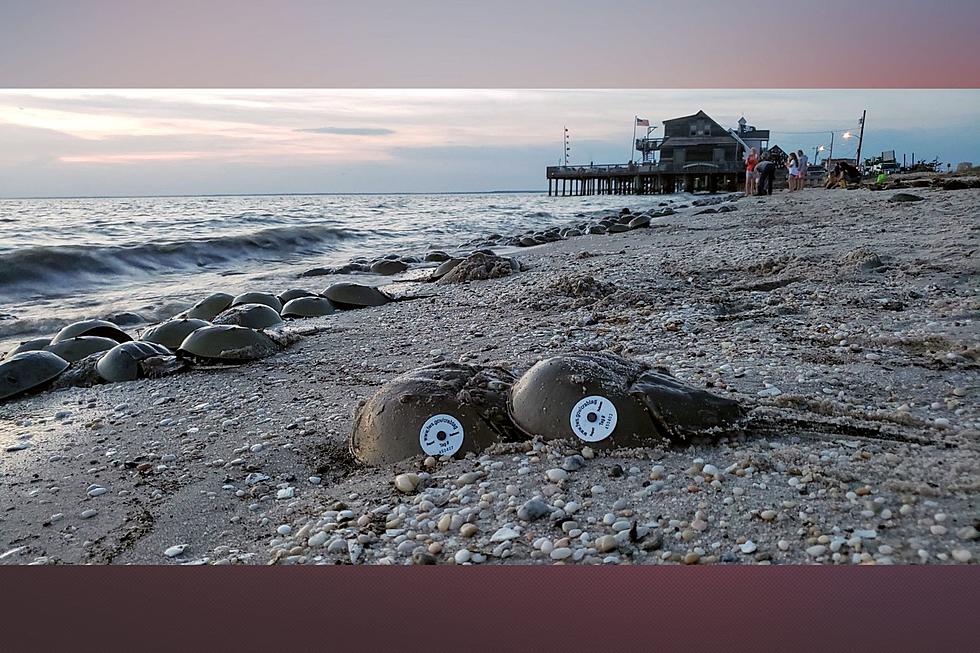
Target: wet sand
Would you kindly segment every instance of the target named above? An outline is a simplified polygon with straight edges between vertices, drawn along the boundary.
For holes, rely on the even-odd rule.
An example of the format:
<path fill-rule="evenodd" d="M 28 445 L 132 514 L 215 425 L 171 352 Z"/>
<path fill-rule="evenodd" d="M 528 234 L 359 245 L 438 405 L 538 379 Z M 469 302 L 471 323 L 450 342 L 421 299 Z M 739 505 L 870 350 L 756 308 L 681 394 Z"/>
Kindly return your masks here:
<path fill-rule="evenodd" d="M 453 285 L 403 284 L 398 289 L 435 296 L 301 322 L 315 332 L 280 354 L 240 367 L 184 373 L 166 378 L 43 393 L 0 406 L 0 563 L 162 564 L 267 563 L 498 563 L 735 564 L 976 563 L 980 469 L 978 252 L 980 248 L 980 190 L 912 189 L 924 202 L 888 203 L 891 192 L 812 190 L 737 201 L 733 212 L 700 214 L 697 207 L 654 221 L 652 228 L 611 235 L 585 236 L 522 250 L 516 256 L 529 270 L 504 278 Z M 743 436 L 679 447 L 586 453 L 581 469 L 547 475 L 548 470 L 579 467 L 580 442 L 510 445 L 477 456 L 426 467 L 422 458 L 383 468 L 362 468 L 348 457 L 346 441 L 358 402 L 400 372 L 440 359 L 499 364 L 521 371 L 550 354 L 601 349 L 663 365 L 682 380 L 737 399 L 752 411 L 750 426 Z M 421 474 L 423 484 L 411 495 L 396 491 L 392 479 L 403 471 Z M 526 504 L 537 519 L 517 517 Z"/>

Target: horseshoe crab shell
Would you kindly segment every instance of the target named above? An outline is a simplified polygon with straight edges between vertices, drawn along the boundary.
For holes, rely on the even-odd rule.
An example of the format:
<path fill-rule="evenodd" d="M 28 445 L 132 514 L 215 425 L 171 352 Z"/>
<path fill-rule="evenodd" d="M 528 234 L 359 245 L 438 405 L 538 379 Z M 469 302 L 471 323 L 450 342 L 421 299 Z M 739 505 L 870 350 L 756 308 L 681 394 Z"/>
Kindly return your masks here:
<path fill-rule="evenodd" d="M 673 377 L 639 363 L 609 354 L 592 353 L 558 356 L 541 361 L 530 368 L 512 387 L 508 404 L 509 413 L 518 429 L 531 436 L 538 435 L 545 439 L 578 438 L 595 447 L 646 446 L 664 440 L 683 440 L 686 436 L 733 425 L 744 414 L 737 403 L 683 383 Z"/>
<path fill-rule="evenodd" d="M 294 288 L 285 291 L 278 296 L 278 298 L 283 305 L 296 298 L 309 296 L 316 297 L 316 293 L 303 289 Z"/>
<path fill-rule="evenodd" d="M 70 363 L 78 361 L 94 353 L 111 349 L 119 344 L 116 340 L 97 336 L 78 336 L 80 337 L 69 338 L 50 345 L 44 349 L 59 356 Z"/>
<path fill-rule="evenodd" d="M 53 380 L 69 367 L 69 363 L 55 354 L 48 351 L 31 350 L 19 353 L 0 363 L 0 400 L 8 399 L 20 394 L 39 387 Z"/>
<path fill-rule="evenodd" d="M 233 361 L 255 360 L 275 353 L 279 348 L 274 341 L 262 332 L 245 327 L 230 325 L 213 325 L 196 330 L 189 335 L 180 346 L 179 350 L 186 353 L 200 358 Z"/>
<path fill-rule="evenodd" d="M 210 326 L 210 322 L 200 319 L 182 318 L 184 319 L 173 319 L 163 322 L 148 329 L 141 335 L 140 340 L 162 345 L 172 350 L 176 350 L 188 335 L 199 328 Z"/>
<path fill-rule="evenodd" d="M 42 350 L 51 343 L 51 338 L 37 338 L 22 342 L 5 354 L 3 360 L 7 360 L 17 354 L 24 352 Z"/>
<path fill-rule="evenodd" d="M 262 329 L 274 326 L 282 322 L 279 312 L 267 305 L 256 303 L 247 303 L 245 304 L 234 304 L 221 314 L 214 318 L 213 324 L 220 325 L 228 324 L 246 327 L 254 329 Z"/>
<path fill-rule="evenodd" d="M 326 298 L 315 296 L 303 296 L 288 301 L 284 306 L 281 315 L 284 317 L 317 317 L 327 315 L 336 312 L 336 307 Z"/>
<path fill-rule="evenodd" d="M 328 299 L 338 308 L 347 310 L 368 307 L 380 306 L 392 301 L 392 298 L 376 288 L 359 284 L 344 282 L 340 282 L 330 285 L 321 294 Z"/>
<path fill-rule="evenodd" d="M 153 342 L 139 341 L 134 341 L 117 345 L 101 357 L 96 364 L 96 371 L 101 378 L 108 382 L 121 382 L 135 380 L 141 376 L 140 362 L 155 356 L 173 356 L 172 352 L 164 346 Z"/>
<path fill-rule="evenodd" d="M 433 272 L 430 277 L 431 280 L 438 280 L 450 272 L 461 263 L 465 260 L 461 258 L 451 258 L 441 263 Z"/>
<path fill-rule="evenodd" d="M 506 392 L 514 378 L 501 368 L 487 368 L 455 363 L 437 363 L 403 374 L 386 383 L 358 409 L 349 442 L 350 451 L 360 462 L 372 465 L 387 464 L 415 456 L 428 455 L 450 455 L 480 451 L 490 445 L 515 435 L 506 414 Z"/>
<path fill-rule="evenodd" d="M 373 263 L 370 267 L 370 272 L 386 276 L 396 274 L 406 270 L 410 267 L 405 262 L 397 260 L 383 260 Z"/>
<path fill-rule="evenodd" d="M 196 303 L 194 306 L 187 310 L 184 316 L 188 319 L 199 319 L 209 321 L 229 307 L 234 299 L 233 295 L 218 292 L 220 293 L 215 293 Z"/>
<path fill-rule="evenodd" d="M 260 292 L 246 292 L 235 297 L 231 303 L 231 307 L 244 304 L 264 304 L 279 313 L 282 308 L 282 302 L 274 295 L 270 293 Z"/>
<path fill-rule="evenodd" d="M 95 336 L 109 338 L 118 343 L 132 341 L 131 337 L 112 323 L 104 320 L 86 320 L 73 323 L 60 330 L 51 341 L 51 344 L 55 344 L 64 340 L 81 336 Z"/>

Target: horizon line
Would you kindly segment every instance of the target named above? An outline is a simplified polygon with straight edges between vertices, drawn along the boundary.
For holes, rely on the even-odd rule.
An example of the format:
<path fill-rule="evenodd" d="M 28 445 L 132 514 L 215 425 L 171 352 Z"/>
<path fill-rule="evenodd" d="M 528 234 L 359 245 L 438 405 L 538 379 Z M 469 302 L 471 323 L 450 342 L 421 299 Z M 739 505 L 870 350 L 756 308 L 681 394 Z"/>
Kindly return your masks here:
<path fill-rule="evenodd" d="M 60 199 L 121 199 L 166 198 L 212 197 L 266 197 L 289 196 L 345 196 L 354 195 L 358 196 L 379 195 L 451 195 L 486 194 L 547 193 L 546 189 L 533 190 L 529 189 L 505 189 L 503 190 L 456 191 L 413 191 L 395 192 L 391 191 L 375 192 L 360 191 L 356 192 L 274 192 L 252 193 L 193 193 L 151 194 L 95 195 L 8 196 L 0 196 L 0 200 L 37 200 Z"/>

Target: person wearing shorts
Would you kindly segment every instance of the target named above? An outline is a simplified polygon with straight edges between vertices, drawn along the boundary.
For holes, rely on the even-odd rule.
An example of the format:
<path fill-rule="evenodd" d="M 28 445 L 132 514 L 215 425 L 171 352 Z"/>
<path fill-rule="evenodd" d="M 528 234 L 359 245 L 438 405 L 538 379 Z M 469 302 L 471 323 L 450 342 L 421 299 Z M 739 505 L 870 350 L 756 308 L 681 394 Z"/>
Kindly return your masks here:
<path fill-rule="evenodd" d="M 745 187 L 744 194 L 749 195 L 754 194 L 756 185 L 755 178 L 755 168 L 758 162 L 758 158 L 756 153 L 755 148 L 750 148 L 745 162 L 746 168 Z"/>
<path fill-rule="evenodd" d="M 788 170 L 788 189 L 790 193 L 796 190 L 799 179 L 799 169 L 797 155 L 791 151 L 787 160 L 786 166 Z"/>
<path fill-rule="evenodd" d="M 804 188 L 806 182 L 808 162 L 808 158 L 802 150 L 798 150 L 798 177 L 797 190 Z"/>

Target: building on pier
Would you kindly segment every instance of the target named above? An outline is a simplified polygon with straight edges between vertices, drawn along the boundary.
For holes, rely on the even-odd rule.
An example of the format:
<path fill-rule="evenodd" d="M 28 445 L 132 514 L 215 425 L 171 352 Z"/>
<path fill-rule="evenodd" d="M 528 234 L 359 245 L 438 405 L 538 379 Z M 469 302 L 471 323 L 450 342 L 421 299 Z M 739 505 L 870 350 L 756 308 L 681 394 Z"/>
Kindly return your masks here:
<path fill-rule="evenodd" d="M 758 152 L 764 151 L 762 144 L 768 145 L 769 131 L 746 127 L 743 117 L 739 124 L 740 131 L 725 129 L 701 110 L 694 114 L 664 121 L 662 137 L 653 138 L 649 136 L 636 139 L 635 148 L 641 155 L 638 162 L 581 166 L 548 166 L 549 195 L 639 194 L 708 191 L 734 191 L 741 187 L 745 171 L 744 157 L 749 147 L 757 147 Z"/>

